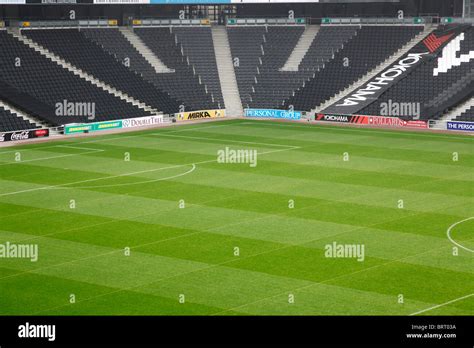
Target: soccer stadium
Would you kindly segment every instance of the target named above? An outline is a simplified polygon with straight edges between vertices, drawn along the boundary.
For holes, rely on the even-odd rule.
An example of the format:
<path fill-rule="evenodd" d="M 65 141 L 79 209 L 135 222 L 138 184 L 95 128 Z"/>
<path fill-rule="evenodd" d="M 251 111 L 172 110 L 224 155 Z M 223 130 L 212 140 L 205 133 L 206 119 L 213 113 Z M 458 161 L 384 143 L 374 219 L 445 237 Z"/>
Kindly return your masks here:
<path fill-rule="evenodd" d="M 474 317 L 474 0 L 275 1 L 39 0 L 0 0 L 0 316 L 52 317 L 65 316 L 226 316 L 330 317 L 335 316 Z M 18 337 L 39 337 L 27 327 Z"/>

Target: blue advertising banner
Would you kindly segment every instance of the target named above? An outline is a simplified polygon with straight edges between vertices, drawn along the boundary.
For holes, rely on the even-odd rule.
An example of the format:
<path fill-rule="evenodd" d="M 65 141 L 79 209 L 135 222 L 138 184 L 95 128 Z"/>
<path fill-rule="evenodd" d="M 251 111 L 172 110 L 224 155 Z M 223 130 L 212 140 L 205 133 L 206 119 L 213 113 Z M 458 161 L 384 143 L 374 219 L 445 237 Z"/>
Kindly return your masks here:
<path fill-rule="evenodd" d="M 450 130 L 463 131 L 474 132 L 474 122 L 462 122 L 451 121 L 447 122 L 447 129 Z"/>
<path fill-rule="evenodd" d="M 248 117 L 272 118 L 278 119 L 282 119 L 299 120 L 302 116 L 302 112 L 298 111 L 281 110 L 275 109 L 245 109 L 245 116 Z"/>

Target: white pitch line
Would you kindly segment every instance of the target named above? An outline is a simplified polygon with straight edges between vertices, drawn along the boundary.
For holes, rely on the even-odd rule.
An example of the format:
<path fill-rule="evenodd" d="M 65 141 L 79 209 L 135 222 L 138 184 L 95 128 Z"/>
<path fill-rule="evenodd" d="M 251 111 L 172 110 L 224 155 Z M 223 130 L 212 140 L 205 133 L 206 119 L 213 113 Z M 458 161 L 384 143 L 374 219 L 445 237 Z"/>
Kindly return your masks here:
<path fill-rule="evenodd" d="M 241 141 L 236 140 L 220 139 L 202 137 L 198 137 L 181 135 L 177 135 L 158 133 L 153 133 L 149 135 L 160 136 L 176 137 L 183 138 L 187 138 L 191 139 L 204 140 L 219 141 L 223 143 L 231 142 L 236 143 L 248 144 L 257 145 L 267 146 L 284 147 L 288 149 L 298 149 L 301 147 L 289 145 L 276 144 L 264 143 L 257 142 Z"/>
<path fill-rule="evenodd" d="M 454 303 L 467 298 L 474 296 L 474 292 L 470 294 L 456 299 L 428 308 L 423 310 L 410 314 L 410 316 L 414 316 L 431 310 L 444 306 L 449 304 Z"/>
<path fill-rule="evenodd" d="M 177 178 L 189 174 L 195 170 L 197 165 L 193 164 L 192 163 L 192 168 L 188 171 L 187 172 L 168 177 L 143 181 L 130 183 L 114 184 L 106 185 L 88 186 L 70 187 L 73 188 L 83 189 L 100 188 L 116 187 L 125 186 L 130 186 L 135 185 L 144 184 L 161 181 Z M 60 189 L 65 188 L 70 188 L 68 187 L 55 187 Z M 103 179 L 101 178 L 100 178 L 96 180 Z"/>
<path fill-rule="evenodd" d="M 454 240 L 451 236 L 451 230 L 456 226 L 466 221 L 474 219 L 474 217 L 470 217 L 470 218 L 465 219 L 455 223 L 450 226 L 447 231 L 447 236 L 450 241 L 455 245 L 467 251 L 472 252 L 474 253 L 474 250 L 468 248 L 460 244 Z"/>
<path fill-rule="evenodd" d="M 83 183 L 109 179 L 134 175 L 153 172 L 161 170 L 176 168 L 186 166 L 194 166 L 198 164 L 201 164 L 217 162 L 217 158 L 215 159 L 198 162 L 183 164 L 160 168 L 141 171 L 111 176 L 103 177 L 68 183 L 56 185 L 52 185 L 40 187 L 24 190 L 0 194 L 0 197 L 18 194 L 21 193 L 32 192 L 42 190 L 62 188 L 69 188 L 66 186 L 81 184 Z M 263 152 L 258 152 L 258 155 L 261 155 L 286 151 L 293 150 L 293 148 L 287 148 L 285 149 L 274 150 Z M 78 186 L 77 189 L 83 188 Z M 71 189 L 76 188 L 76 187 L 71 187 Z M 98 187 L 97 185 L 93 187 Z"/>
<path fill-rule="evenodd" d="M 28 163 L 29 162 L 40 161 L 52 159 L 62 158 L 74 156 L 78 156 L 87 154 L 100 152 L 104 152 L 106 150 L 99 149 L 83 148 L 75 147 L 71 147 L 73 148 L 85 150 L 92 150 L 87 152 L 72 154 L 68 154 L 64 155 L 47 157 L 31 159 L 4 163 L 0 163 L 0 166 L 16 164 Z M 70 147 L 72 146 L 62 145 L 57 145 L 53 147 Z M 21 152 L 21 150 L 17 151 L 14 152 Z M 38 150 L 36 151 L 40 151 L 42 150 Z"/>

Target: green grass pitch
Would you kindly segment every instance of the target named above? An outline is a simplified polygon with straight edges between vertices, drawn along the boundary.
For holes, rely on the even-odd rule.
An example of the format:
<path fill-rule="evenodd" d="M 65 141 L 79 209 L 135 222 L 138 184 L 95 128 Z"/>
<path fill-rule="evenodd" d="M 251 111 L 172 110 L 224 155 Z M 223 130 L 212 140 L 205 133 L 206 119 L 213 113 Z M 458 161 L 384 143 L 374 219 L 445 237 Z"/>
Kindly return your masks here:
<path fill-rule="evenodd" d="M 0 149 L 0 244 L 12 243 L 38 245 L 38 260 L 0 257 L 0 315 L 427 315 L 474 315 L 474 218 L 474 179 L 474 138 L 458 135 L 320 126 L 247 120 L 230 120 L 221 122 L 187 125 L 123 134 L 111 134 Z M 258 150 L 258 164 L 254 168 L 246 164 L 217 163 L 217 152 L 225 148 Z M 351 257 L 331 258 L 325 255 L 326 247 L 335 242 L 339 245 L 357 245 L 365 247 L 363 262 Z"/>

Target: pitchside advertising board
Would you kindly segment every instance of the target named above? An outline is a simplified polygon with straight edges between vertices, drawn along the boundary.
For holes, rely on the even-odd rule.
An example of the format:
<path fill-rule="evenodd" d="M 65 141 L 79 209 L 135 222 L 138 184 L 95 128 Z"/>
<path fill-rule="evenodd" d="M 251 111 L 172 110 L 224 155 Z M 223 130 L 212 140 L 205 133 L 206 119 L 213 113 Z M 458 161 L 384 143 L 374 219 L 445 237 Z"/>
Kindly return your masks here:
<path fill-rule="evenodd" d="M 299 120 L 302 116 L 302 112 L 296 111 L 283 110 L 275 109 L 245 109 L 245 117 L 264 118 L 284 119 L 293 120 Z"/>
<path fill-rule="evenodd" d="M 458 26 L 454 27 L 437 29 L 414 47 L 397 61 L 375 77 L 350 94 L 322 111 L 327 114 L 334 114 L 353 115 L 374 102 L 385 92 L 401 80 L 406 77 L 421 64 L 437 58 L 437 54 L 453 39 L 466 29 L 466 26 Z"/>
<path fill-rule="evenodd" d="M 163 116 L 148 116 L 150 117 L 145 117 L 102 122 L 91 123 L 81 124 L 76 124 L 66 125 L 64 128 L 64 133 L 68 135 L 87 132 L 106 131 L 104 130 L 117 129 L 130 128 L 150 126 L 157 125 L 163 123 Z"/>
<path fill-rule="evenodd" d="M 396 117 L 370 116 L 362 115 L 346 115 L 324 114 L 317 114 L 315 119 L 318 121 L 322 121 L 342 123 L 346 123 L 363 125 L 382 126 L 386 127 L 403 128 L 428 128 L 428 123 L 425 121 L 404 120 Z"/>
<path fill-rule="evenodd" d="M 180 113 L 175 116 L 178 121 L 194 120 L 201 119 L 220 118 L 225 117 L 225 110 L 221 109 L 217 109 L 219 110 L 205 110 L 186 112 Z"/>
<path fill-rule="evenodd" d="M 455 131 L 459 131 L 474 132 L 474 122 L 464 122 L 452 121 L 448 121 L 447 124 L 447 129 L 450 130 Z"/>
<path fill-rule="evenodd" d="M 37 138 L 48 137 L 49 135 L 49 129 L 39 129 L 37 130 L 30 130 L 24 131 L 8 132 L 0 133 L 0 142 L 17 141 Z"/>

